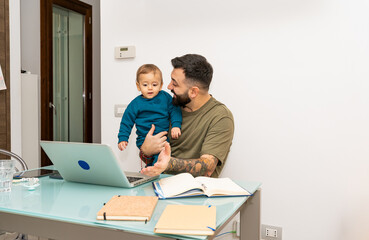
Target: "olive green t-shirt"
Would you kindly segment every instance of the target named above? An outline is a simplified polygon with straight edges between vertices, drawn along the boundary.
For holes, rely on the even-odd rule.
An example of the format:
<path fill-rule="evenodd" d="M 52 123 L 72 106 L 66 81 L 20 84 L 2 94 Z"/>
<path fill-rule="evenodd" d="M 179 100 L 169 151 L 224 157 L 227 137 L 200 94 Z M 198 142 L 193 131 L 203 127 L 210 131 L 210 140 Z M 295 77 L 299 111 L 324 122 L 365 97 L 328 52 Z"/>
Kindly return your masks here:
<path fill-rule="evenodd" d="M 200 158 L 203 154 L 207 154 L 215 156 L 219 160 L 216 168 L 211 177 L 218 177 L 222 170 L 229 152 L 234 133 L 234 123 L 233 116 L 229 109 L 223 104 L 217 101 L 215 98 L 211 97 L 212 98 L 199 109 L 193 112 L 187 112 L 182 110 L 182 119 L 181 136 L 177 139 L 170 139 L 171 148 L 173 157 L 185 159 L 195 159 Z"/>

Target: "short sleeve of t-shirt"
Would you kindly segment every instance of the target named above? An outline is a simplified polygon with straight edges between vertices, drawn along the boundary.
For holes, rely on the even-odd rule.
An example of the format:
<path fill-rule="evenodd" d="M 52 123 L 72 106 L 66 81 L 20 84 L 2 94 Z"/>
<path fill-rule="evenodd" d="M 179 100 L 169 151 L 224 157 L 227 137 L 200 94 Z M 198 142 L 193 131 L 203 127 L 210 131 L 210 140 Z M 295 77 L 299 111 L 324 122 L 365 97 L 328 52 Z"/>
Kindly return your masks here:
<path fill-rule="evenodd" d="M 203 145 L 201 151 L 201 155 L 205 154 L 209 154 L 214 156 L 223 163 L 227 156 L 232 142 L 234 130 L 234 126 L 233 119 L 227 116 L 225 116 L 216 120 L 210 125 L 204 140 Z"/>

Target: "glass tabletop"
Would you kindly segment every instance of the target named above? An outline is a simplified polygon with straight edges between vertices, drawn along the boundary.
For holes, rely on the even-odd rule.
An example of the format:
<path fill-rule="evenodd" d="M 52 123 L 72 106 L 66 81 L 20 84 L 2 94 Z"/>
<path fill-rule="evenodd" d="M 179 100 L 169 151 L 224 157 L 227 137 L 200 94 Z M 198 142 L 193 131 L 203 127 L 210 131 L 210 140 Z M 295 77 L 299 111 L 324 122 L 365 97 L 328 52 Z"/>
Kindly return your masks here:
<path fill-rule="evenodd" d="M 176 199 L 169 199 L 159 200 L 152 217 L 147 223 L 139 221 L 110 221 L 96 220 L 96 214 L 100 209 L 112 196 L 117 195 L 146 196 L 155 196 L 151 182 L 137 187 L 128 189 L 124 188 L 112 187 L 70 182 L 58 179 L 53 179 L 46 176 L 39 178 L 40 185 L 31 191 L 20 183 L 13 184 L 11 193 L 0 193 L 0 211 L 10 213 L 14 213 L 41 218 L 101 227 L 119 229 L 131 232 L 149 235 L 160 235 L 153 232 L 154 227 L 159 219 L 162 212 L 168 204 L 203 205 L 212 205 L 217 207 L 216 222 L 218 227 L 224 223 L 247 199 L 246 197 L 217 197 L 213 198 L 201 197 L 196 197 Z M 253 194 L 262 184 L 258 182 L 245 182 L 235 181 L 244 188 Z M 172 236 L 178 239 L 206 239 L 206 236 Z M 162 175 L 161 178 L 169 176 L 170 175 Z"/>

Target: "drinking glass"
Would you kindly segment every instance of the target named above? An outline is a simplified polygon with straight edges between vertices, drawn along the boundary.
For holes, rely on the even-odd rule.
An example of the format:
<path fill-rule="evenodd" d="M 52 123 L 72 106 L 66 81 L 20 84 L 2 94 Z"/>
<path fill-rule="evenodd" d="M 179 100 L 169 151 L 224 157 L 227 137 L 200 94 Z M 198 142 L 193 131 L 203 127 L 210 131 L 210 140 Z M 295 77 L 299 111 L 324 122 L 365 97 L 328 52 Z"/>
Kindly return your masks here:
<path fill-rule="evenodd" d="M 14 160 L 0 160 L 0 193 L 3 192 L 10 192 L 11 190 L 12 183 L 14 171 Z"/>

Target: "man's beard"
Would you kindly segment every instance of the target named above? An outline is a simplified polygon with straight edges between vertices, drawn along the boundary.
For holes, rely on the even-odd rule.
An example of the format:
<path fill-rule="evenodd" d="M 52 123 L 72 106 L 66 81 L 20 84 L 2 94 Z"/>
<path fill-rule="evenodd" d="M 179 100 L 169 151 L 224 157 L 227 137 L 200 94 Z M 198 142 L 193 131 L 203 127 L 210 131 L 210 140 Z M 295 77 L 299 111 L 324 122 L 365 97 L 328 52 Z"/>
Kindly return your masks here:
<path fill-rule="evenodd" d="M 191 100 L 188 95 L 188 93 L 186 93 L 182 95 L 179 95 L 175 94 L 172 90 L 172 93 L 176 96 L 172 98 L 172 101 L 173 105 L 177 106 L 184 107 L 189 103 L 191 102 Z"/>

